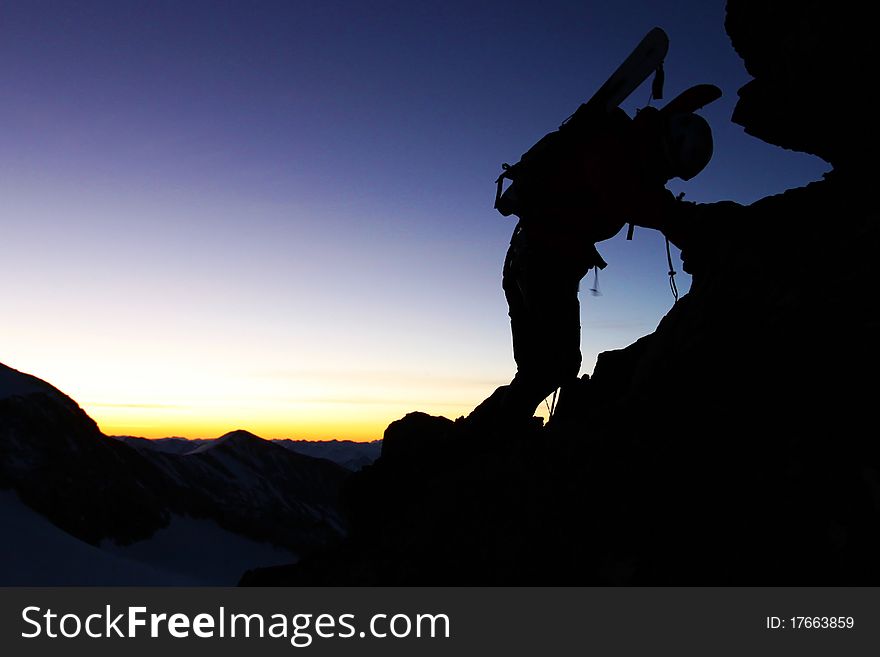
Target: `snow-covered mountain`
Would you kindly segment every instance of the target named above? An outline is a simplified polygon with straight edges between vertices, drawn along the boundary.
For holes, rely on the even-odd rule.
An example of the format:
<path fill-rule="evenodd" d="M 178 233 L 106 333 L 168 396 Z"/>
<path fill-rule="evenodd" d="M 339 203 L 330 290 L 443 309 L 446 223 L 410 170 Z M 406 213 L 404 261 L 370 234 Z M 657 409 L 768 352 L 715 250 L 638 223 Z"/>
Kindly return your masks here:
<path fill-rule="evenodd" d="M 14 491 L 16 500 L 5 507 L 27 508 L 76 540 L 119 556 L 128 549 L 143 555 L 144 540 L 160 541 L 167 553 L 172 536 L 181 543 L 176 548 L 180 564 L 184 556 L 202 552 L 222 562 L 224 549 L 237 540 L 237 554 L 248 553 L 241 545 L 273 545 L 286 559 L 338 541 L 345 531 L 339 508 L 339 490 L 349 471 L 334 463 L 303 455 L 241 430 L 215 440 L 182 446 L 180 442 L 167 441 L 164 450 L 132 440 L 118 440 L 105 437 L 91 418 L 72 399 L 44 381 L 0 364 L 0 488 Z M 0 564 L 0 585 L 10 582 L 8 569 Z M 185 579 L 193 574 L 184 567 L 174 574 Z M 40 527 L 29 519 L 23 527 Z M 57 564 L 64 562 L 64 554 L 56 554 Z M 204 531 L 192 531 L 193 522 Z M 235 583 L 228 579 L 212 583 Z"/>
<path fill-rule="evenodd" d="M 141 454 L 173 481 L 187 489 L 191 504 L 200 508 L 222 510 L 222 526 L 252 537 L 269 540 L 300 550 L 308 550 L 326 545 L 344 533 L 342 517 L 338 510 L 340 486 L 348 471 L 331 462 L 298 454 L 243 430 L 237 430 L 212 441 L 206 441 L 188 453 L 182 454 L 143 450 Z"/>

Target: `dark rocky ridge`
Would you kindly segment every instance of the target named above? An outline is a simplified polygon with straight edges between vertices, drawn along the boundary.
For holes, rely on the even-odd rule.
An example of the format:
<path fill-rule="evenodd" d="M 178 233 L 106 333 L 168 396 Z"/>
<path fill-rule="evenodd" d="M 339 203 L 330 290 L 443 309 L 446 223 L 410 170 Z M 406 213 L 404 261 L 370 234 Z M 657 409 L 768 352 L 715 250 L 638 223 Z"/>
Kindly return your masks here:
<path fill-rule="evenodd" d="M 853 120 L 850 99 L 855 78 L 877 55 L 866 55 L 867 10 L 846 3 L 730 0 L 727 30 L 755 80 L 744 88 L 734 117 L 748 132 L 774 144 L 818 154 L 835 166 L 825 180 L 744 206 L 728 203 L 689 207 L 666 232 L 683 250 L 684 265 L 694 275 L 692 287 L 650 334 L 624 350 L 602 354 L 593 373 L 545 430 L 498 431 L 417 413 L 389 426 L 380 460 L 349 480 L 352 537 L 343 547 L 315 555 L 296 566 L 249 572 L 243 584 L 734 584 L 880 584 L 880 449 L 874 434 L 878 364 L 880 226 L 870 166 L 853 154 L 863 148 L 873 157 L 877 131 Z M 841 37 L 842 24 L 856 30 Z"/>
<path fill-rule="evenodd" d="M 111 535 L 123 543 L 144 539 L 168 523 L 168 509 L 174 491 L 164 489 L 160 484 L 164 479 L 159 471 L 130 448 L 104 438 L 94 421 L 71 399 L 53 387 L 37 379 L 0 365 L 4 379 L 24 379 L 32 382 L 32 389 L 18 388 L 26 394 L 3 395 L 0 402 L 0 488 L 13 488 L 27 505 L 46 516 L 60 528 L 91 544 Z"/>

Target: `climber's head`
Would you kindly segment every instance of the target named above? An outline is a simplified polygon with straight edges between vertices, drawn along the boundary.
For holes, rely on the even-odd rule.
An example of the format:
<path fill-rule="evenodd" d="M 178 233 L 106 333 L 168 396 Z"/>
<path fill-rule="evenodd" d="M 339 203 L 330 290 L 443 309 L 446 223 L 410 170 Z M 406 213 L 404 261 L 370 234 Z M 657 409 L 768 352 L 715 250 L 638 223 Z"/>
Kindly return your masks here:
<path fill-rule="evenodd" d="M 659 110 L 649 108 L 640 111 L 636 118 L 653 127 L 651 131 L 655 136 L 652 140 L 656 146 L 657 154 L 653 159 L 655 168 L 660 172 L 664 182 L 674 178 L 689 180 L 702 171 L 711 159 L 713 152 L 713 138 L 709 123 L 694 112 L 721 96 L 721 90 L 713 85 L 702 84 L 690 88 L 681 93 Z"/>
<path fill-rule="evenodd" d="M 669 176 L 689 180 L 702 171 L 711 159 L 713 152 L 713 140 L 711 128 L 706 120 L 697 114 L 688 112 L 671 114 L 665 117 L 662 136 L 662 146 Z"/>

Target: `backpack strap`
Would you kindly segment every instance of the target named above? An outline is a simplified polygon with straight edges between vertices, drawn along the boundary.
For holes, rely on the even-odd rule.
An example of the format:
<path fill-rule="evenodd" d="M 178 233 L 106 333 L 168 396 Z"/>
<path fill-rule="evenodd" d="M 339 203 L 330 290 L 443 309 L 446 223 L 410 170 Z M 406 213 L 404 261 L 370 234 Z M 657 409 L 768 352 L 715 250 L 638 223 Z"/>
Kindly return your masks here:
<path fill-rule="evenodd" d="M 512 179 L 510 173 L 511 167 L 508 163 L 504 163 L 501 165 L 503 171 L 496 180 L 496 193 L 494 205 L 495 210 L 499 208 L 499 202 L 503 192 L 503 182 L 505 178 Z"/>
<path fill-rule="evenodd" d="M 652 82 L 652 91 L 651 95 L 653 100 L 661 100 L 663 97 L 663 90 L 665 79 L 665 74 L 663 66 L 663 63 L 662 59 L 655 72 L 654 78 Z"/>

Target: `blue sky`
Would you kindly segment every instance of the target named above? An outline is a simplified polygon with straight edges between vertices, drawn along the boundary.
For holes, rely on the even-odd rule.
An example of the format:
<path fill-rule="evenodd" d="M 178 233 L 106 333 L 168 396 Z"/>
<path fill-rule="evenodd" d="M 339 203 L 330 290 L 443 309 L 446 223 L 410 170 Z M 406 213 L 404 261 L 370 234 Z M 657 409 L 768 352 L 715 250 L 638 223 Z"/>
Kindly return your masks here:
<path fill-rule="evenodd" d="M 749 79 L 723 30 L 723 2 L 199 2 L 51 2 L 33 0 L 0 2 L 0 278 L 3 282 L 0 361 L 45 378 L 78 400 L 110 434 L 212 436 L 240 426 L 269 437 L 380 437 L 384 425 L 410 410 L 462 415 L 515 372 L 499 271 L 514 222 L 491 209 L 499 164 L 512 161 L 584 102 L 651 27 L 663 26 L 672 40 L 665 67 L 667 99 L 694 83 L 711 82 L 721 87 L 725 96 L 703 112 L 715 130 L 715 158 L 699 177 L 670 187 L 696 201 L 730 199 L 746 203 L 817 178 L 829 167 L 818 159 L 762 144 L 729 122 L 738 87 Z M 582 294 L 584 372 L 591 371 L 597 352 L 625 346 L 653 329 L 671 305 L 662 237 L 640 228 L 633 243 L 620 236 L 598 247 L 610 265 L 600 276 L 601 297 Z M 648 101 L 644 85 L 623 105 L 630 113 Z"/>

